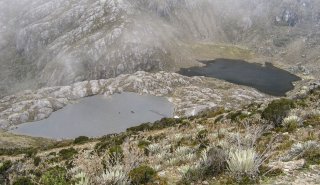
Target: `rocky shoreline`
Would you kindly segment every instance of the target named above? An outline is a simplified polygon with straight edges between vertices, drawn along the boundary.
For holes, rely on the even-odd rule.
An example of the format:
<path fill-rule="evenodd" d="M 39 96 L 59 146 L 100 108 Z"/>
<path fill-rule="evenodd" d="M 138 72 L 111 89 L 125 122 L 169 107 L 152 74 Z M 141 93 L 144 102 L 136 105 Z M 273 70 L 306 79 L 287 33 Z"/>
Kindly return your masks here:
<path fill-rule="evenodd" d="M 3 97 L 0 101 L 0 127 L 5 130 L 9 129 L 12 126 L 23 123 L 41 120 L 50 116 L 53 112 L 58 110 L 69 104 L 74 102 L 82 98 L 95 95 L 111 95 L 115 93 L 128 92 L 135 92 L 141 94 L 148 94 L 158 96 L 164 96 L 175 105 L 175 115 L 180 116 L 188 116 L 196 114 L 199 111 L 208 108 L 212 108 L 218 106 L 223 106 L 227 108 L 233 108 L 244 104 L 248 104 L 254 101 L 265 101 L 270 97 L 248 87 L 240 86 L 219 80 L 202 77 L 187 77 L 174 73 L 163 72 L 151 73 L 139 71 L 133 74 L 121 75 L 115 78 L 79 82 L 68 86 L 47 87 L 35 91 L 27 90 L 14 95 Z"/>

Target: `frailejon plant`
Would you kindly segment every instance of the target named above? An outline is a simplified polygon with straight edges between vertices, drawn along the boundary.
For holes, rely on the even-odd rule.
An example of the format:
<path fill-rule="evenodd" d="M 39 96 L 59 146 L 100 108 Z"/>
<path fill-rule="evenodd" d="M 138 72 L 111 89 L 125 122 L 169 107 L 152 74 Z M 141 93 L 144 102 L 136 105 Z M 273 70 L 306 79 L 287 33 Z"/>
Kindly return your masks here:
<path fill-rule="evenodd" d="M 287 131 L 291 132 L 293 131 L 301 125 L 301 120 L 298 116 L 292 115 L 293 116 L 289 116 L 283 119 L 282 124 L 284 127 L 285 129 L 286 127 Z"/>
<path fill-rule="evenodd" d="M 184 146 L 180 146 L 182 147 L 178 147 L 175 151 L 175 155 L 177 156 L 181 156 L 182 157 L 188 155 L 188 154 L 193 152 L 191 148 Z"/>
<path fill-rule="evenodd" d="M 254 178 L 258 175 L 259 171 L 259 167 L 260 167 L 263 161 L 261 156 L 258 155 L 256 151 L 252 148 L 245 149 L 237 148 L 235 149 L 234 149 L 229 152 L 229 156 L 227 162 L 228 165 L 228 169 L 233 177 L 238 181 L 241 181 L 242 179 L 247 177 Z"/>
<path fill-rule="evenodd" d="M 155 143 L 153 144 L 151 144 L 147 146 L 147 150 L 152 154 L 158 153 L 160 151 L 161 147 L 159 144 Z"/>
<path fill-rule="evenodd" d="M 311 159 L 311 160 L 320 162 L 320 144 L 316 141 L 306 141 L 308 142 L 301 143 L 297 143 L 292 146 L 290 150 L 287 154 L 282 160 L 287 161 L 301 158 L 305 158 L 307 161 Z M 316 156 L 319 159 L 315 159 Z"/>
<path fill-rule="evenodd" d="M 119 185 L 125 185 L 130 184 L 129 175 L 131 168 L 130 166 L 126 166 L 126 165 L 122 163 L 123 157 L 124 156 L 111 155 L 107 155 L 106 164 L 105 163 L 106 168 L 100 179 L 100 183 L 102 184 Z"/>
<path fill-rule="evenodd" d="M 114 165 L 111 167 L 107 168 L 105 172 L 102 175 L 102 181 L 104 184 L 117 185 L 125 185 L 130 184 L 128 173 L 130 172 L 126 171 L 123 165 L 117 164 L 118 165 Z"/>

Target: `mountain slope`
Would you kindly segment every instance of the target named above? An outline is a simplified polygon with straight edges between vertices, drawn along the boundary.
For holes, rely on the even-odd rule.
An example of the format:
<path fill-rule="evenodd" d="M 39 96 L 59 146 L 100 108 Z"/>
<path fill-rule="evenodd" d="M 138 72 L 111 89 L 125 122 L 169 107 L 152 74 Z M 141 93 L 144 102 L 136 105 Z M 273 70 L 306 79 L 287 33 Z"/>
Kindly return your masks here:
<path fill-rule="evenodd" d="M 164 70 L 176 71 L 182 66 L 199 65 L 195 60 L 221 58 L 221 53 L 210 53 L 212 44 L 235 44 L 247 47 L 257 54 L 254 58 L 242 57 L 256 61 L 278 61 L 284 64 L 294 65 L 299 62 L 306 62 L 310 69 L 319 62 L 318 49 L 320 15 L 319 2 L 315 0 L 280 1 L 248 0 L 239 1 L 235 0 L 219 1 L 215 0 L 202 0 L 198 1 L 186 0 L 82 0 L 50 0 L 14 1 L 4 0 L 0 7 L 4 12 L 0 22 L 1 29 L 0 38 L 4 38 L 0 43 L 1 95 L 23 89 L 40 86 L 65 85 L 79 81 L 113 77 L 125 73 L 132 73 L 139 70 L 153 71 Z M 312 74 L 318 74 L 318 67 Z M 200 49 L 196 50 L 195 47 L 200 45 Z"/>

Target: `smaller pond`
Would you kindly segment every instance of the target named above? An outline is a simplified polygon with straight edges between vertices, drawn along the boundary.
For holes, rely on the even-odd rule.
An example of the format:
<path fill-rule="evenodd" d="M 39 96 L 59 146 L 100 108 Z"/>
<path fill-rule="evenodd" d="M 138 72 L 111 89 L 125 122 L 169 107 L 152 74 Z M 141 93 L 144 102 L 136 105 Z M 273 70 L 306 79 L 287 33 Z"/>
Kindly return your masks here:
<path fill-rule="evenodd" d="M 287 91 L 293 90 L 294 86 L 293 86 L 292 82 L 297 81 L 302 79 L 284 70 L 275 67 L 270 63 L 266 63 L 265 67 L 260 64 L 254 63 L 249 63 L 241 60 L 221 59 L 216 59 L 216 60 L 204 62 L 205 66 L 201 67 L 197 67 L 185 68 L 181 69 L 178 73 L 187 76 L 202 76 L 211 77 L 228 81 L 229 82 L 241 85 L 249 86 L 255 88 L 260 91 L 270 95 L 277 96 L 285 96 Z"/>
<path fill-rule="evenodd" d="M 55 112 L 48 118 L 40 121 L 21 124 L 16 129 L 9 131 L 13 133 L 39 137 L 58 139 L 74 138 L 80 136 L 99 137 L 107 134 L 123 132 L 130 127 L 139 125 L 146 122 L 153 122 L 165 117 L 173 117 L 174 107 L 166 98 L 147 95 L 139 95 L 135 93 L 122 93 L 109 96 L 96 96 L 84 98 L 77 103 L 68 105 L 62 109 Z"/>

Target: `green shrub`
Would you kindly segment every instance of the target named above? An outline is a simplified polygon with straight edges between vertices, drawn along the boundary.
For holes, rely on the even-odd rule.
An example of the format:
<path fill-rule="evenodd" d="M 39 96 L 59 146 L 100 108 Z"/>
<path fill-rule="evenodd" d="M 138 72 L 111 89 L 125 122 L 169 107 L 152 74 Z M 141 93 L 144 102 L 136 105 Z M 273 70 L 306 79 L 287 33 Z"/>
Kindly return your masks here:
<path fill-rule="evenodd" d="M 232 112 L 227 115 L 227 118 L 232 120 L 233 121 L 242 120 L 246 118 L 247 117 L 249 116 L 247 115 L 242 113 L 242 111 L 235 111 L 237 112 Z"/>
<path fill-rule="evenodd" d="M 4 174 L 10 167 L 11 169 L 12 163 L 10 160 L 6 160 L 8 161 L 4 161 L 3 163 L 0 163 L 0 174 Z"/>
<path fill-rule="evenodd" d="M 226 112 L 227 112 L 224 108 L 220 107 L 212 109 L 210 109 L 201 111 L 197 116 L 199 117 L 206 118 L 213 118 L 220 115 L 225 113 Z"/>
<path fill-rule="evenodd" d="M 290 109 L 294 108 L 294 103 L 292 100 L 284 99 L 278 99 L 280 100 L 275 100 L 271 102 L 268 106 L 262 113 L 261 117 L 266 120 L 275 124 L 276 128 L 277 127 L 281 126 L 282 121 L 287 115 L 290 110 Z"/>
<path fill-rule="evenodd" d="M 100 142 L 95 145 L 95 150 L 96 150 L 98 154 L 106 152 L 105 151 L 105 150 L 113 146 L 117 145 L 121 145 L 130 134 L 126 133 L 122 134 L 115 135 L 115 134 L 105 136 L 100 139 Z"/>
<path fill-rule="evenodd" d="M 88 141 L 90 139 L 86 136 L 80 136 L 76 138 L 75 139 L 73 143 L 76 144 L 82 144 Z"/>
<path fill-rule="evenodd" d="M 151 145 L 151 142 L 147 140 L 140 140 L 138 144 L 139 149 L 140 148 L 144 148 L 148 146 L 150 143 Z"/>
<path fill-rule="evenodd" d="M 14 185 L 34 185 L 34 184 L 31 180 L 30 178 L 26 177 L 20 177 L 14 181 L 13 184 Z"/>
<path fill-rule="evenodd" d="M 38 151 L 36 150 L 38 149 L 29 149 L 31 150 L 27 150 L 25 154 L 26 154 L 26 157 L 30 158 L 36 155 Z"/>
<path fill-rule="evenodd" d="M 203 140 L 206 139 L 208 135 L 208 131 L 206 130 L 202 130 L 198 132 L 196 137 L 198 141 L 199 140 Z"/>
<path fill-rule="evenodd" d="M 29 157 L 36 153 L 34 148 L 13 148 L 7 149 L 1 148 L 0 151 L 0 156 L 3 155 L 7 155 L 14 156 L 22 154 L 26 154 L 27 156 L 28 157 Z"/>
<path fill-rule="evenodd" d="M 144 165 L 142 165 L 130 171 L 129 176 L 133 184 L 139 185 L 142 184 L 146 184 L 151 183 L 156 179 L 157 175 L 156 171 L 152 168 L 148 166 Z"/>
<path fill-rule="evenodd" d="M 159 130 L 165 128 L 171 127 L 176 125 L 179 124 L 183 123 L 183 119 L 181 118 L 177 119 L 171 118 L 163 118 L 160 120 L 156 121 L 153 123 L 145 123 L 135 127 L 131 127 L 127 129 L 128 133 L 129 131 L 134 132 L 150 130 Z"/>
<path fill-rule="evenodd" d="M 61 156 L 63 160 L 67 160 L 72 158 L 74 155 L 78 153 L 74 148 L 69 148 L 67 149 L 63 149 L 59 151 L 59 155 Z"/>
<path fill-rule="evenodd" d="M 39 166 L 40 162 L 41 162 L 41 158 L 39 157 L 34 157 L 33 160 L 33 162 L 35 166 Z"/>
<path fill-rule="evenodd" d="M 140 140 L 138 144 L 138 147 L 144 150 L 144 153 L 147 157 L 149 154 L 149 152 L 147 148 L 148 145 L 152 143 L 151 142 L 147 140 Z"/>
<path fill-rule="evenodd" d="M 182 122 L 182 119 L 166 118 L 162 118 L 161 120 L 157 121 L 153 124 L 151 129 L 154 130 L 159 130 L 165 128 L 171 127 L 176 125 L 177 124 Z"/>
<path fill-rule="evenodd" d="M 143 124 L 133 127 L 132 127 L 126 129 L 129 133 L 129 131 L 134 132 L 145 131 L 150 129 L 151 127 L 151 123 L 143 123 Z"/>
<path fill-rule="evenodd" d="M 115 165 L 117 161 L 122 161 L 122 160 L 124 157 L 123 151 L 120 145 L 115 145 L 117 146 L 113 146 L 109 149 L 108 153 L 109 157 L 109 160 L 110 164 Z"/>
<path fill-rule="evenodd" d="M 56 166 L 49 169 L 41 176 L 41 180 L 40 180 L 42 184 L 49 185 L 69 185 L 72 184 L 68 181 L 67 176 L 67 170 L 64 168 L 57 166 Z"/>

